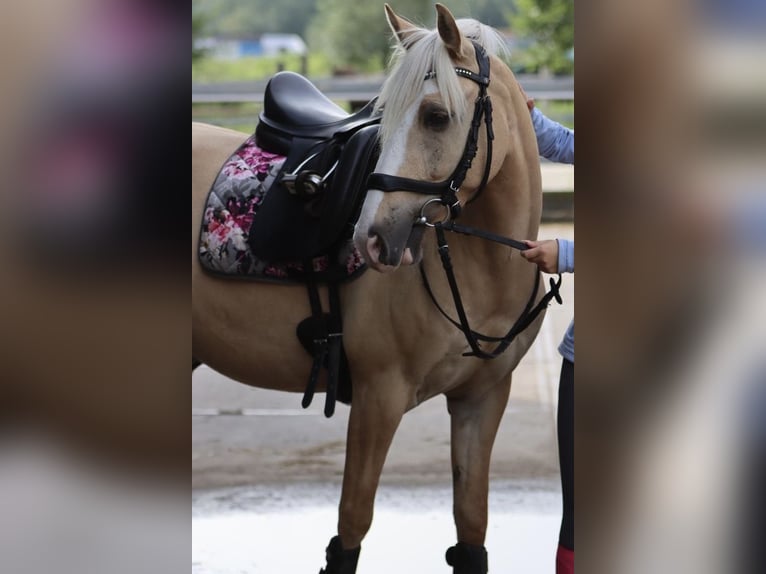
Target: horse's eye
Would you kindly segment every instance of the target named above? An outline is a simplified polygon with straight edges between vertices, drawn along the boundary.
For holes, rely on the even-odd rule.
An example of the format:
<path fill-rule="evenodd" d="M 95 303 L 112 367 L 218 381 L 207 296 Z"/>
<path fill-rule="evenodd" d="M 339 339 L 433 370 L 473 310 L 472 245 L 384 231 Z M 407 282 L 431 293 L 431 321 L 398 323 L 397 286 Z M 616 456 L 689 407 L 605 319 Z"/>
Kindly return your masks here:
<path fill-rule="evenodd" d="M 426 128 L 435 131 L 443 131 L 447 129 L 450 121 L 450 115 L 446 110 L 439 108 L 432 108 L 425 111 L 423 117 L 423 123 Z"/>

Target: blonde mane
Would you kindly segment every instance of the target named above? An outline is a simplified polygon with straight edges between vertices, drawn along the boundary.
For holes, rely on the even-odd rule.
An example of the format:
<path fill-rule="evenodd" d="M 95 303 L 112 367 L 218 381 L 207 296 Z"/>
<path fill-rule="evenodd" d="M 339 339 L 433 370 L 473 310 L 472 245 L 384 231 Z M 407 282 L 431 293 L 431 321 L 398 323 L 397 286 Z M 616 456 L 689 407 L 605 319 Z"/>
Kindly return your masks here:
<path fill-rule="evenodd" d="M 391 58 L 391 70 L 382 88 L 378 103 L 384 110 L 381 128 L 381 139 L 384 146 L 396 127 L 403 123 L 405 111 L 421 96 L 424 79 L 428 73 L 435 73 L 435 83 L 447 110 L 461 123 L 466 117 L 467 104 L 448 52 L 437 31 L 419 28 L 408 32 L 407 36 L 401 44 L 397 43 Z M 456 21 L 462 36 L 480 43 L 490 55 L 507 55 L 507 46 L 502 36 L 496 30 L 473 19 L 460 19 Z"/>

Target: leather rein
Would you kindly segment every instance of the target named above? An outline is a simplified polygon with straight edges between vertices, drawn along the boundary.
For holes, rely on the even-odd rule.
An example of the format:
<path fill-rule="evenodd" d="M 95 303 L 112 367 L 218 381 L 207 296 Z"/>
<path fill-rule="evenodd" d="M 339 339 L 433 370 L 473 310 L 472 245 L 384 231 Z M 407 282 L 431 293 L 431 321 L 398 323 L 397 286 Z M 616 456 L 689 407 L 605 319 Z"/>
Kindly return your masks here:
<path fill-rule="evenodd" d="M 460 215 L 462 208 L 457 195 L 477 153 L 479 134 L 483 119 L 486 129 L 488 149 L 482 179 L 476 194 L 468 202 L 475 200 L 485 188 L 488 181 L 492 158 L 492 144 L 494 137 L 492 125 L 492 105 L 487 90 L 490 80 L 490 60 L 484 48 L 472 39 L 479 69 L 478 73 L 456 66 L 455 73 L 479 84 L 479 93 L 475 102 L 473 117 L 462 156 L 453 173 L 443 182 L 426 182 L 377 172 L 370 175 L 366 187 L 384 192 L 406 191 L 439 197 L 425 201 L 415 225 L 424 225 L 435 229 L 439 253 L 458 316 L 458 321 L 452 319 L 438 303 L 429 283 L 421 261 L 420 269 L 425 288 L 440 313 L 463 333 L 471 350 L 463 356 L 474 356 L 484 359 L 494 359 L 506 351 L 517 335 L 527 328 L 548 305 L 554 297 L 558 303 L 562 303 L 559 291 L 562 279 L 559 273 L 557 281 L 550 277 L 550 289 L 535 306 L 534 302 L 539 290 L 541 274 L 536 271 L 536 282 L 532 293 L 523 311 L 505 335 L 501 337 L 493 337 L 482 334 L 471 329 L 464 307 L 455 276 L 445 232 L 448 231 L 472 236 L 502 244 L 521 251 L 529 248 L 522 242 L 482 230 L 457 224 L 453 221 Z M 439 203 L 446 207 L 446 218 L 440 222 L 430 223 L 425 216 L 425 208 L 431 203 Z M 483 350 L 480 343 L 498 343 L 491 351 Z M 435 72 L 429 72 L 423 80 L 435 78 Z"/>

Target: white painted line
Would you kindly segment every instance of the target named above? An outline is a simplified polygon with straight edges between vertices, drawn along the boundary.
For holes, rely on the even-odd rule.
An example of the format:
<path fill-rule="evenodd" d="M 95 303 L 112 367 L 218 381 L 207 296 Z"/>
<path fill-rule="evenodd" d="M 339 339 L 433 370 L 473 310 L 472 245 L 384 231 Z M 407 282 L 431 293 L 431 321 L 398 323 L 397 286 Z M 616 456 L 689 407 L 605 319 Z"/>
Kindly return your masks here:
<path fill-rule="evenodd" d="M 192 416 L 317 416 L 321 414 L 320 412 L 300 409 L 252 409 L 254 408 L 236 409 L 204 408 L 192 408 Z"/>

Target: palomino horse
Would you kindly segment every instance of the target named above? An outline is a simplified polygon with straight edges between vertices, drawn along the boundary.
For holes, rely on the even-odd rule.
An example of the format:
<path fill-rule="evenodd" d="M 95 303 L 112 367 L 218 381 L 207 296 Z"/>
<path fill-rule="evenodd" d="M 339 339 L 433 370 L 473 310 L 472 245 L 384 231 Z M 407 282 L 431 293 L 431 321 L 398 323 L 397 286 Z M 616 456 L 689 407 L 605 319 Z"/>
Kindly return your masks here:
<path fill-rule="evenodd" d="M 495 55 L 502 42 L 493 30 L 472 20 L 456 21 L 444 6 L 437 4 L 437 29 L 430 31 L 415 26 L 386 7 L 387 19 L 398 40 L 396 63 L 382 90 L 381 153 L 355 229 L 354 240 L 372 270 L 342 287 L 343 331 L 353 385 L 338 530 L 328 546 L 326 574 L 354 574 L 361 543 L 371 525 L 375 493 L 389 446 L 403 414 L 429 398 L 446 394 L 451 426 L 454 514 L 458 543 L 447 554 L 456 574 L 487 573 L 486 539 L 489 456 L 509 396 L 512 372 L 535 338 L 543 315 L 539 314 L 493 361 L 466 355 L 473 347 L 435 305 L 432 296 L 449 316 L 455 314 L 449 282 L 443 275 L 432 225 L 460 213 L 460 223 L 498 235 L 535 239 L 541 215 L 541 181 L 536 141 L 524 97 L 510 69 Z M 243 134 L 211 126 L 193 124 L 193 207 L 192 211 L 193 357 L 246 385 L 300 392 L 312 362 L 295 337 L 295 326 L 311 312 L 304 287 L 228 281 L 205 274 L 197 261 L 197 235 L 205 197 L 222 163 L 244 140 Z M 511 248 L 472 236 L 454 235 L 448 247 L 465 311 L 476 331 L 500 336 L 542 296 L 538 293 L 539 271 Z M 465 161 L 472 137 L 478 148 L 474 162 Z M 430 290 L 425 289 L 419 266 L 428 278 Z"/>

